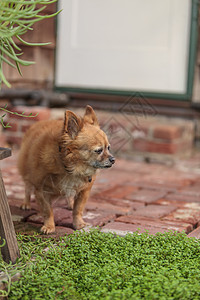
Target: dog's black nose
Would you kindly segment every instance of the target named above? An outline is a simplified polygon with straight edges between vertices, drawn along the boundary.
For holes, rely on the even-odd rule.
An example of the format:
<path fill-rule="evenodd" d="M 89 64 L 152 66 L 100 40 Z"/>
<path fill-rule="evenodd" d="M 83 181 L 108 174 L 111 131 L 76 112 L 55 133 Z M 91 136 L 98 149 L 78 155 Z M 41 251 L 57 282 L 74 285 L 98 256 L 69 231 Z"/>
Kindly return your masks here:
<path fill-rule="evenodd" d="M 113 165 L 115 162 L 115 158 L 112 156 L 111 157 L 110 155 L 109 160 Z"/>

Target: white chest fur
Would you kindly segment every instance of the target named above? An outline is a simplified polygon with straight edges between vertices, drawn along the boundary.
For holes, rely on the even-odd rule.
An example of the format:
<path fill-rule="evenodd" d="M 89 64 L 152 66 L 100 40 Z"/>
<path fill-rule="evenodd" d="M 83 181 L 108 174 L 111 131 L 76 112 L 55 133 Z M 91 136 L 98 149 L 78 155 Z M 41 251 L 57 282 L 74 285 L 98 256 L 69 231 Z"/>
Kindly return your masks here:
<path fill-rule="evenodd" d="M 84 179 L 76 176 L 77 177 L 69 176 L 64 176 L 60 181 L 58 184 L 58 187 L 61 195 L 68 197 L 73 197 L 75 196 L 77 192 L 81 191 L 88 183 L 88 181 L 86 177 L 84 181 Z"/>

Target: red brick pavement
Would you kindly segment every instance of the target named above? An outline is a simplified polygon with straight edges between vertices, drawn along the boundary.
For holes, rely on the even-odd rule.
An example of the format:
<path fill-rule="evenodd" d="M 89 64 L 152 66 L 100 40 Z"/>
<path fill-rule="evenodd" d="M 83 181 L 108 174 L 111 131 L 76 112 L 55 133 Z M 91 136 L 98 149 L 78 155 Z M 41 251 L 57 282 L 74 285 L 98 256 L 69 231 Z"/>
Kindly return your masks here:
<path fill-rule="evenodd" d="M 200 154 L 196 153 L 192 159 L 183 161 L 178 161 L 172 166 L 168 166 L 164 164 L 157 164 L 129 161 L 119 159 L 111 169 L 101 171 L 93 187 L 91 195 L 85 209 L 84 220 L 94 226 L 100 226 L 104 232 L 116 232 L 121 235 L 139 230 L 142 232 L 148 230 L 150 234 L 171 230 L 180 231 L 184 231 L 190 236 L 200 238 Z M 15 227 L 17 232 L 23 232 L 28 233 L 39 232 L 42 222 L 42 218 L 39 214 L 37 203 L 32 198 L 32 209 L 29 211 L 23 211 L 19 208 L 22 202 L 24 195 L 24 185 L 18 173 L 16 166 L 17 153 L 15 152 L 11 157 L 1 161 L 1 167 L 8 198 Z M 55 236 L 73 233 L 72 222 L 72 212 L 68 210 L 64 199 L 58 199 L 53 205 L 56 227 L 56 231 Z"/>

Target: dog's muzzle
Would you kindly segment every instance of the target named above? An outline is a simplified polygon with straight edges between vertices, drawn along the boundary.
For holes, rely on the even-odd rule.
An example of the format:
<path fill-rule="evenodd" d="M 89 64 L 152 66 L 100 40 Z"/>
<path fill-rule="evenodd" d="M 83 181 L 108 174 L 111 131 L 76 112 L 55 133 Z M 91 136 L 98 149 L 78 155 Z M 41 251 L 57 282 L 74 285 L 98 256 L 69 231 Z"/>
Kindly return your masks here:
<path fill-rule="evenodd" d="M 109 160 L 113 165 L 115 162 L 115 158 L 112 156 L 111 157 L 110 155 Z"/>
<path fill-rule="evenodd" d="M 113 156 L 109 156 L 106 162 L 102 163 L 100 162 L 96 162 L 91 165 L 95 168 L 97 168 L 101 169 L 108 168 L 112 167 L 112 166 L 115 162 L 115 158 Z"/>
<path fill-rule="evenodd" d="M 115 158 L 113 156 L 109 156 L 108 158 L 108 162 L 104 164 L 105 165 L 101 167 L 105 168 L 109 168 L 112 167 L 112 166 L 115 162 Z"/>

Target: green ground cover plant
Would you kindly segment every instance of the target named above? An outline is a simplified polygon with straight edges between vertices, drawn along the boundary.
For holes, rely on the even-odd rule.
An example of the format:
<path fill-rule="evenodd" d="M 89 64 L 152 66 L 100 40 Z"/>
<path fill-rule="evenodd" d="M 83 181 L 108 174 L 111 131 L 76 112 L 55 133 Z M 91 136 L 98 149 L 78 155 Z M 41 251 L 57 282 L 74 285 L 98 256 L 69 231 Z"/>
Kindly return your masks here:
<path fill-rule="evenodd" d="M 100 233 L 97 229 L 90 232 L 76 232 L 72 235 L 55 240 L 49 237 L 44 240 L 39 236 L 30 236 L 18 235 L 21 257 L 14 268 L 1 261 L 0 268 L 10 273 L 15 272 L 21 272 L 21 278 L 17 281 L 8 285 L 9 299 L 113 299 L 179 299 L 200 299 L 200 240 L 189 238 L 183 233 L 170 233 L 152 235 L 135 233 L 121 237 L 111 234 Z"/>

